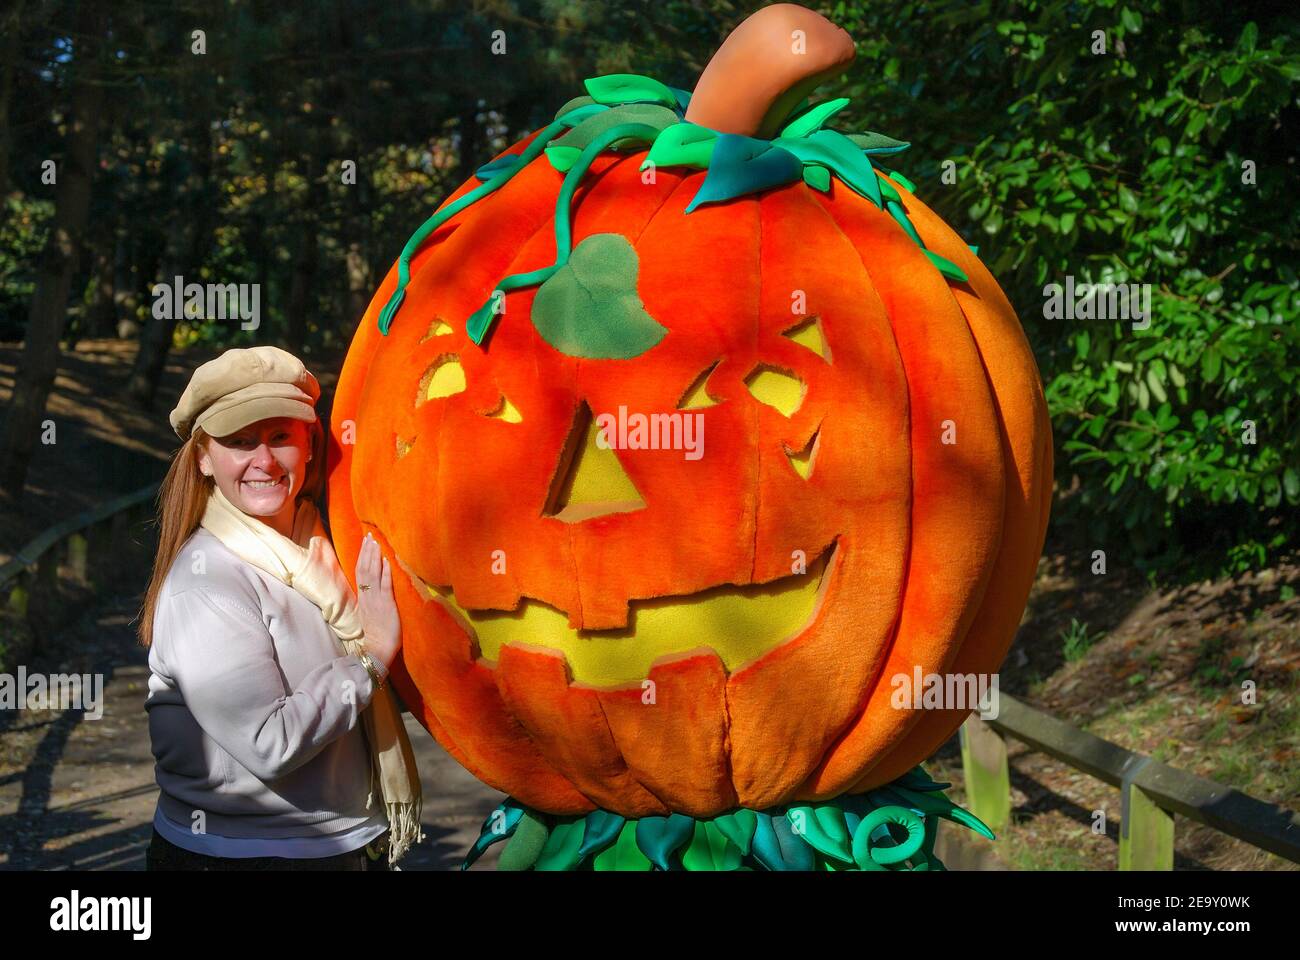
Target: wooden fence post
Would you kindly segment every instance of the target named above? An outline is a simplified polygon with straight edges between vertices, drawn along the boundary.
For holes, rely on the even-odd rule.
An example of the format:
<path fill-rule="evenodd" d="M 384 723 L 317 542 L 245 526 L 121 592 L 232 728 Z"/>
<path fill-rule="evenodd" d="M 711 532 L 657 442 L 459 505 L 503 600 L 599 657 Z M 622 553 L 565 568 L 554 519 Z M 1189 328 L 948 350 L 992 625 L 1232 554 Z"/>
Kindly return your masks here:
<path fill-rule="evenodd" d="M 1010 785 L 1006 743 L 1004 738 L 973 712 L 960 729 L 960 740 L 968 808 L 995 833 L 1010 823 Z"/>
<path fill-rule="evenodd" d="M 1126 785 L 1123 801 L 1119 849 L 1119 870 L 1124 871 L 1172 871 L 1174 864 L 1174 829 L 1173 814 L 1161 808 L 1139 787 L 1130 783 Z"/>
<path fill-rule="evenodd" d="M 68 562 L 73 579 L 80 584 L 88 584 L 88 572 L 87 568 L 88 554 L 88 539 L 83 533 L 75 533 L 70 535 L 67 542 Z"/>

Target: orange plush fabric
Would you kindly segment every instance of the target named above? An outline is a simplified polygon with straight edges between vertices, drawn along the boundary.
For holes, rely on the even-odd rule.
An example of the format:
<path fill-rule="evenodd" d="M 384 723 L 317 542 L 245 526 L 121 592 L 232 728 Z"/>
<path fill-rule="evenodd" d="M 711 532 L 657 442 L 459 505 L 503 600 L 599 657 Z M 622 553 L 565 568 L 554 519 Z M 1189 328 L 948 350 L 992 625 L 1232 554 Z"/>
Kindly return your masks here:
<path fill-rule="evenodd" d="M 1044 537 L 1051 472 L 1050 428 L 1035 364 L 1011 306 L 976 257 L 938 217 L 900 190 L 926 246 L 966 270 L 968 284 L 945 281 L 894 219 L 836 180 L 826 194 L 799 183 L 683 213 L 706 174 L 665 168 L 645 183 L 640 152 L 598 157 L 574 198 L 573 245 L 598 232 L 625 236 L 638 253 L 638 297 L 667 335 L 633 359 L 586 360 L 558 353 L 527 322 L 537 287 L 513 290 L 483 347 L 468 340 L 463 323 L 506 275 L 548 266 L 556 257 L 553 210 L 563 176 L 541 158 L 439 230 L 416 258 L 401 315 L 383 337 L 375 322 L 397 279 L 391 272 L 362 319 L 341 376 L 332 416 L 330 515 L 340 559 L 351 571 L 363 533 L 372 531 L 392 562 L 405 640 L 393 681 L 420 721 L 471 773 L 533 808 L 566 815 L 601 808 L 631 817 L 678 812 L 701 816 L 869 789 L 915 766 L 958 726 L 962 714 L 893 709 L 889 679 L 895 673 L 996 670 L 1015 631 Z M 720 585 L 778 582 L 798 555 L 830 557 L 814 615 L 801 632 L 730 673 L 710 646 L 709 624 L 698 624 L 698 649 L 660 659 L 642 681 L 605 689 L 575 679 L 563 654 L 520 637 L 489 662 L 457 610 L 514 610 L 522 601 L 549 604 L 594 643 L 604 631 L 635 630 L 637 600 L 698 595 Z M 709 366 L 704 455 L 693 461 L 674 449 L 614 451 L 646 507 L 572 523 L 544 513 L 566 441 L 587 411 L 672 412 Z M 783 371 L 804 384 L 802 401 L 789 417 L 753 396 L 745 380 L 759 367 Z M 448 356 L 463 365 L 464 390 L 424 400 L 423 378 Z M 814 317 L 828 348 L 823 357 L 785 334 Z M 810 475 L 799 476 L 787 457 L 817 439 Z M 519 423 L 495 416 L 505 396 L 521 414 Z M 950 420 L 958 442 L 941 442 Z"/>

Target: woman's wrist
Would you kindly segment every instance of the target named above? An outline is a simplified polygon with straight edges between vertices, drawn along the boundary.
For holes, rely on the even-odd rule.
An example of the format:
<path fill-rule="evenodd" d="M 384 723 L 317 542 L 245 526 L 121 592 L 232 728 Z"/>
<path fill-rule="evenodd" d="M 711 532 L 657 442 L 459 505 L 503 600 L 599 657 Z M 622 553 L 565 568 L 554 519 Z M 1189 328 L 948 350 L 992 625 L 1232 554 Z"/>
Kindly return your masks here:
<path fill-rule="evenodd" d="M 388 672 L 387 668 L 380 659 L 368 651 L 363 649 L 358 656 L 366 670 L 370 675 L 376 688 L 382 687 L 386 680 Z"/>

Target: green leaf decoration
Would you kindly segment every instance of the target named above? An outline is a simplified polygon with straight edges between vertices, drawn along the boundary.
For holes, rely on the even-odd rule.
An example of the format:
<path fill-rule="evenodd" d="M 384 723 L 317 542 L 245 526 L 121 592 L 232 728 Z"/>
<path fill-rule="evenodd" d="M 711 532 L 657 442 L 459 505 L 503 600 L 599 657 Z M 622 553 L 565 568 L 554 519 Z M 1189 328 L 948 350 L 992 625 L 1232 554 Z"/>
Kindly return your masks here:
<path fill-rule="evenodd" d="M 806 96 L 793 108 L 784 119 L 782 123 L 783 127 L 789 126 L 811 109 L 809 100 Z"/>
<path fill-rule="evenodd" d="M 596 104 L 596 102 L 591 96 L 582 95 L 573 98 L 566 102 L 556 113 L 553 119 L 559 119 L 566 114 L 580 107 Z"/>
<path fill-rule="evenodd" d="M 555 121 L 539 133 L 525 149 L 516 165 L 440 209 L 415 231 L 407 242 L 398 258 L 398 278 L 396 286 L 388 301 L 381 310 L 377 322 L 377 328 L 382 335 L 387 335 L 391 325 L 404 300 L 406 289 L 410 280 L 410 262 L 423 243 L 443 224 L 456 214 L 498 189 L 540 154 L 551 138 L 563 128 L 563 121 Z"/>
<path fill-rule="evenodd" d="M 636 839 L 637 821 L 628 820 L 623 826 L 616 841 L 593 859 L 593 871 L 647 871 L 653 869 L 653 864 L 639 849 Z"/>
<path fill-rule="evenodd" d="M 757 821 L 752 846 L 752 854 L 767 870 L 782 871 L 796 868 L 787 865 L 783 845 L 776 831 L 775 820 L 784 821 L 784 817 L 774 817 L 765 812 L 757 811 Z"/>
<path fill-rule="evenodd" d="M 890 178 L 905 189 L 911 194 L 915 194 L 915 186 L 912 181 L 897 171 L 886 168 L 881 168 Z"/>
<path fill-rule="evenodd" d="M 719 135 L 704 182 L 684 212 L 688 214 L 704 203 L 722 202 L 797 181 L 802 178 L 802 164 L 794 154 L 770 142 L 753 138 L 724 133 Z M 788 141 L 802 143 L 806 141 Z"/>
<path fill-rule="evenodd" d="M 886 156 L 899 154 L 910 148 L 910 142 L 899 141 L 878 133 L 868 131 L 861 134 L 851 134 L 847 137 L 860 149 L 869 156 Z"/>
<path fill-rule="evenodd" d="M 823 855 L 835 858 L 846 863 L 852 863 L 851 840 L 845 822 L 843 812 L 831 804 L 819 804 L 818 806 L 802 805 L 791 807 L 787 812 L 787 817 L 797 835 Z"/>
<path fill-rule="evenodd" d="M 692 96 L 692 92 L 674 87 L 669 87 L 669 89 L 676 99 L 678 110 L 684 112 L 689 105 Z"/>
<path fill-rule="evenodd" d="M 694 834 L 694 819 L 684 814 L 673 813 L 665 817 L 659 816 L 644 817 L 637 821 L 636 834 L 637 845 L 647 858 L 661 870 L 668 871 L 674 867 L 673 857 L 680 848 L 691 840 Z"/>
<path fill-rule="evenodd" d="M 901 205 L 901 196 L 893 185 L 882 176 L 878 175 L 877 177 L 879 188 L 883 197 L 886 202 L 892 201 Z"/>
<path fill-rule="evenodd" d="M 945 258 L 929 250 L 923 250 L 925 254 L 946 278 L 960 282 L 966 282 L 969 278 L 960 268 Z"/>
<path fill-rule="evenodd" d="M 537 861 L 547 841 L 550 831 L 540 815 L 525 809 L 523 815 L 509 841 L 503 850 L 498 863 L 498 869 L 504 871 L 521 871 L 531 869 Z"/>
<path fill-rule="evenodd" d="M 513 834 L 524 813 L 524 808 L 511 798 L 506 798 L 485 820 L 479 836 L 462 863 L 461 869 L 466 870 L 494 843 L 508 838 Z"/>
<path fill-rule="evenodd" d="M 532 309 L 532 321 L 541 336 L 555 349 L 569 356 L 599 359 L 628 359 L 640 355 L 658 344 L 668 330 L 647 313 L 637 292 L 638 258 L 630 242 L 620 234 L 595 234 L 586 238 L 575 248 L 568 261 L 543 283 L 535 296 Z"/>
<path fill-rule="evenodd" d="M 574 869 L 581 860 L 580 847 L 582 842 L 585 818 L 558 823 L 551 831 L 535 865 L 536 871 L 566 871 Z"/>
<path fill-rule="evenodd" d="M 698 169 L 708 169 L 719 134 L 715 130 L 683 121 L 662 130 L 653 143 L 647 157 L 641 166 L 642 171 L 652 164 L 659 167 L 686 166 Z"/>
<path fill-rule="evenodd" d="M 695 821 L 693 839 L 682 855 L 682 863 L 687 871 L 728 871 L 735 870 L 741 865 L 741 852 L 714 824 L 704 821 Z"/>
<path fill-rule="evenodd" d="M 803 171 L 803 180 L 810 186 L 822 192 L 829 192 L 831 179 L 829 170 L 825 167 L 816 164 L 804 166 Z"/>
<path fill-rule="evenodd" d="M 918 765 L 895 781 L 897 785 L 920 792 L 941 791 L 951 787 L 951 783 L 934 781 L 922 767 Z"/>
<path fill-rule="evenodd" d="M 771 824 L 781 850 L 781 858 L 787 870 L 811 871 L 816 867 L 814 848 L 806 842 L 805 838 L 795 834 L 787 816 L 772 816 Z"/>
<path fill-rule="evenodd" d="M 505 171 L 514 170 L 522 160 L 520 155 L 507 153 L 479 167 L 475 172 L 475 177 L 481 181 L 486 181 Z"/>
<path fill-rule="evenodd" d="M 608 111 L 610 107 L 604 105 L 591 103 L 577 107 L 560 116 L 555 122 L 560 124 L 562 128 L 571 129 L 580 125 L 592 117 Z"/>
<path fill-rule="evenodd" d="M 611 145 L 614 149 L 631 146 L 638 146 L 651 141 L 661 130 L 681 122 L 675 112 L 662 106 L 646 103 L 633 103 L 611 108 L 604 108 L 599 112 L 587 117 L 551 145 L 583 149 L 606 131 L 620 124 L 629 123 L 649 124 L 656 133 L 649 138 L 633 135 L 614 141 Z"/>
<path fill-rule="evenodd" d="M 653 103 L 671 107 L 677 106 L 678 100 L 672 89 L 661 82 L 649 77 L 632 74 L 613 74 L 584 80 L 584 85 L 590 95 L 597 103 L 613 105 L 635 103 Z"/>
<path fill-rule="evenodd" d="M 734 812 L 716 817 L 710 822 L 747 857 L 751 852 L 751 846 L 757 823 L 757 816 L 754 811 L 743 808 Z"/>
<path fill-rule="evenodd" d="M 886 209 L 907 233 L 916 244 L 924 249 L 924 245 L 918 233 L 900 203 L 892 200 L 886 200 Z"/>
<path fill-rule="evenodd" d="M 580 861 L 595 853 L 603 851 L 616 841 L 626 822 L 625 818 L 618 814 L 599 809 L 593 811 L 586 816 L 583 838 L 579 853 Z"/>
<path fill-rule="evenodd" d="M 785 126 L 780 133 L 780 138 L 796 138 L 805 137 L 822 127 L 824 123 L 851 103 L 848 98 L 837 98 L 816 105 Z"/>
<path fill-rule="evenodd" d="M 995 836 L 988 826 L 972 813 L 962 808 L 938 793 L 922 793 L 903 787 L 891 785 L 890 790 L 898 795 L 906 802 L 928 814 L 932 814 L 963 825 L 990 840 L 994 840 Z"/>
<path fill-rule="evenodd" d="M 828 167 L 849 187 L 872 202 L 878 207 L 883 207 L 878 178 L 869 160 L 847 137 L 837 132 L 823 129 L 812 133 L 808 138 L 794 139 L 779 138 L 772 143 L 794 155 L 804 164 L 818 164 Z"/>
<path fill-rule="evenodd" d="M 576 162 L 581 154 L 581 148 L 558 145 L 546 148 L 545 155 L 555 170 L 565 174 Z"/>
<path fill-rule="evenodd" d="M 855 862 L 864 869 L 870 869 L 869 864 L 887 866 L 900 863 L 919 852 L 924 842 L 925 828 L 921 817 L 907 807 L 891 805 L 877 808 L 863 818 L 854 836 L 852 851 Z M 907 830 L 908 838 L 901 843 L 892 844 L 872 838 L 876 831 L 888 824 L 894 824 Z"/>

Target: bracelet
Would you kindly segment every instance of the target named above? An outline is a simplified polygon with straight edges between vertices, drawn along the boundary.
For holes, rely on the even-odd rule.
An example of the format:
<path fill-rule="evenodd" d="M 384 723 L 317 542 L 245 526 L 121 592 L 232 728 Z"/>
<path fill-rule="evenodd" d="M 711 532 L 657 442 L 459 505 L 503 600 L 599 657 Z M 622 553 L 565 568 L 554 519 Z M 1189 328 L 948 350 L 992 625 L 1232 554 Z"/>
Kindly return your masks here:
<path fill-rule="evenodd" d="M 382 689 L 384 685 L 384 676 L 378 664 L 368 652 L 363 652 L 358 656 L 363 665 L 371 677 L 376 689 Z"/>

